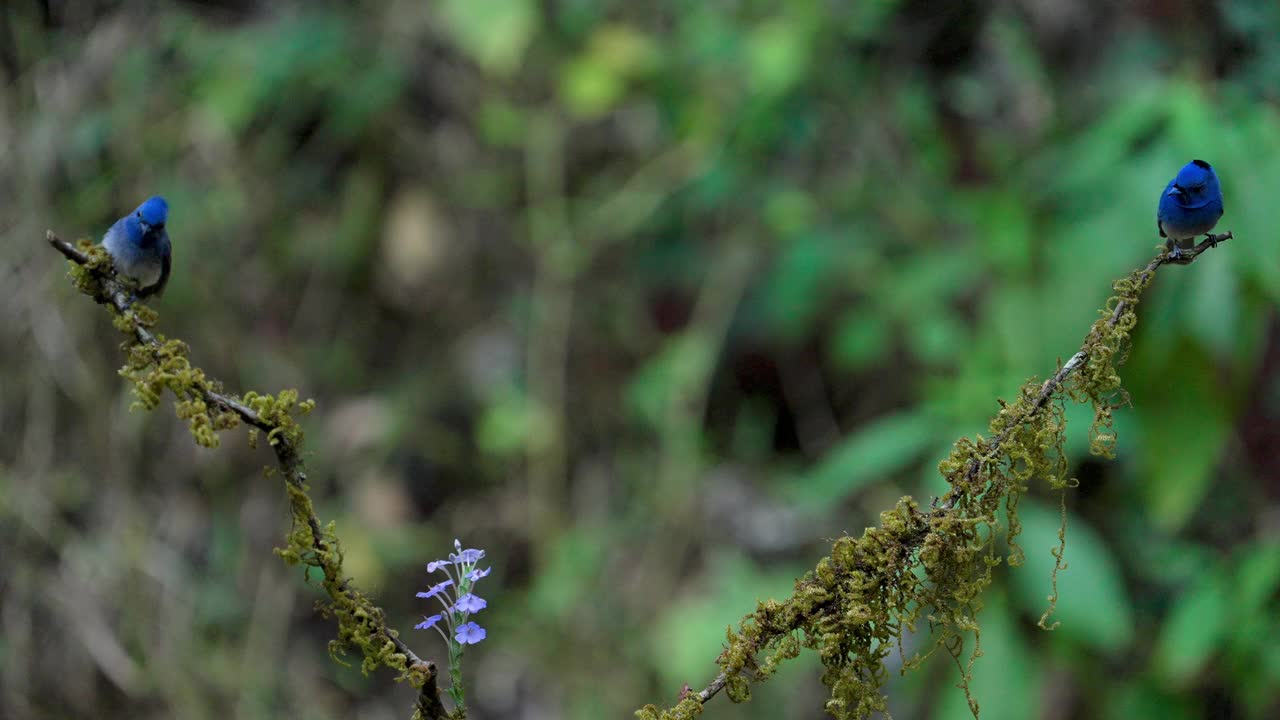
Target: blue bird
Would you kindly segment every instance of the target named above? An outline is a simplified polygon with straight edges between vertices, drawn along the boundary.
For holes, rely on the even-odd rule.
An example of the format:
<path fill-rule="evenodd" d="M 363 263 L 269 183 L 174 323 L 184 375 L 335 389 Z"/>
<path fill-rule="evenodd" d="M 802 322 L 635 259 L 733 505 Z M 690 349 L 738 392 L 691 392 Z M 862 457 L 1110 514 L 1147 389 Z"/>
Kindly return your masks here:
<path fill-rule="evenodd" d="M 1157 216 L 1157 226 L 1161 237 L 1168 238 L 1167 245 L 1171 257 L 1175 259 L 1182 256 L 1180 241 L 1209 233 L 1223 214 L 1223 197 L 1218 179 L 1212 167 L 1205 161 L 1197 159 L 1185 165 L 1168 184 L 1160 197 Z M 1210 244 L 1216 246 L 1214 238 L 1209 236 Z"/>
<path fill-rule="evenodd" d="M 139 282 L 139 298 L 162 293 L 169 277 L 171 265 L 171 244 L 165 228 L 168 209 L 167 203 L 162 197 L 154 196 L 142 203 L 134 212 L 119 219 L 104 235 L 102 243 L 113 259 L 118 272 Z"/>

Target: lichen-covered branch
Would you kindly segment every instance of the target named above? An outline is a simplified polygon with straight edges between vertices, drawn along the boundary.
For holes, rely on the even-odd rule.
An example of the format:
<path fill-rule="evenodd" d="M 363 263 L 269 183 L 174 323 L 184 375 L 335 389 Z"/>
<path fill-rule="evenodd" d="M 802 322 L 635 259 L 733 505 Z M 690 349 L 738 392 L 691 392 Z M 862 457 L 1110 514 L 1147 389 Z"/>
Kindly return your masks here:
<path fill-rule="evenodd" d="M 174 394 L 176 415 L 187 422 L 195 442 L 207 448 L 219 445 L 218 432 L 247 424 L 253 445 L 263 433 L 275 454 L 288 494 L 293 521 L 285 546 L 276 551 L 289 564 L 319 568 L 328 600 L 317 604 L 321 612 L 338 620 L 338 637 L 329 644 L 330 655 L 338 662 L 354 646 L 363 654 L 362 669 L 366 674 L 383 665 L 399 672 L 398 678 L 420 689 L 413 716 L 417 720 L 456 719 L 441 703 L 435 664 L 416 655 L 386 623 L 384 612 L 343 575 L 343 554 L 332 523 L 321 526 L 308 494 L 306 470 L 300 451 L 303 433 L 294 415 L 309 413 L 315 402 L 298 400 L 297 390 L 285 390 L 274 396 L 248 392 L 238 396 L 225 392 L 220 383 L 189 363 L 187 344 L 154 331 L 157 314 L 137 302 L 136 286 L 115 274 L 111 259 L 102 247 L 84 240 L 73 246 L 49 231 L 45 239 L 72 262 L 70 274 L 77 289 L 112 310 L 114 326 L 130 338 L 123 347 L 128 359 L 120 374 L 133 382 L 137 406 L 154 410 L 166 389 Z"/>
<path fill-rule="evenodd" d="M 888 675 L 883 660 L 893 651 L 903 652 L 902 638 L 925 622 L 934 636 L 931 647 L 904 660 L 904 670 L 917 667 L 940 648 L 955 660 L 970 709 L 977 718 L 980 706 L 968 689 L 973 662 L 980 654 L 981 637 L 977 617 L 993 568 L 1007 558 L 996 547 L 1001 538 L 1007 543 L 1009 564 L 1022 563 L 1016 504 L 1032 479 L 1043 479 L 1060 494 L 1076 482 L 1066 474 L 1064 402 L 1068 399 L 1092 404 L 1091 452 L 1111 458 L 1116 439 L 1111 429 L 1113 411 L 1127 401 L 1117 370 L 1127 355 L 1138 302 L 1159 268 L 1166 264 L 1189 264 L 1203 252 L 1232 237 L 1230 232 L 1208 238 L 1176 259 L 1163 252 L 1146 265 L 1114 283 L 1114 291 L 1077 351 L 1046 380 L 1028 379 L 1012 402 L 1001 401 L 986 438 L 958 440 L 951 454 L 938 465 L 951 488 L 927 510 L 906 496 L 858 538 L 844 537 L 835 542 L 830 556 L 797 581 L 789 599 L 764 601 L 735 628 L 728 628 L 725 648 L 716 660 L 722 671 L 703 691 L 685 693 L 676 706 L 664 710 L 649 704 L 635 713 L 641 720 L 688 720 L 701 714 L 706 703 L 723 689 L 734 702 L 749 700 L 752 684 L 767 679 L 784 660 L 796 657 L 804 647 L 817 652 L 825 669 L 821 679 L 831 692 L 825 709 L 837 719 L 864 718 L 887 709 L 881 689 Z M 1064 552 L 1058 545 L 1050 605 L 1040 623 L 1044 627 L 1056 601 L 1056 577 Z M 1065 509 L 1059 539 L 1065 543 Z"/>

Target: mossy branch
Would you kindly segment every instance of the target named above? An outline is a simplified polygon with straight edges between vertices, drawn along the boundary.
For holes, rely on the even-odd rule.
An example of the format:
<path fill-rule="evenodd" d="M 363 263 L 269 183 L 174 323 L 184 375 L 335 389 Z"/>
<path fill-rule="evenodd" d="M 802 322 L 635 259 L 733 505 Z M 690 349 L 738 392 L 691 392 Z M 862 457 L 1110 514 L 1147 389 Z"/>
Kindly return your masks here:
<path fill-rule="evenodd" d="M 1045 628 L 1057 596 L 1056 576 L 1063 564 L 1066 525 L 1065 490 L 1078 484 L 1066 474 L 1064 402 L 1068 399 L 1092 404 L 1091 452 L 1112 458 L 1116 439 L 1112 426 L 1112 411 L 1128 401 L 1116 369 L 1126 358 L 1139 300 L 1161 265 L 1190 263 L 1209 248 L 1232 238 L 1231 232 L 1212 236 L 1175 258 L 1163 251 L 1146 265 L 1114 283 L 1114 291 L 1077 351 L 1046 380 L 1028 379 L 1013 402 L 999 401 L 1001 408 L 989 425 L 989 437 L 959 440 L 938 468 L 952 487 L 926 511 L 906 496 L 859 537 L 840 537 L 827 557 L 795 584 L 792 596 L 783 601 L 765 600 L 735 628 L 727 628 L 726 646 L 716 660 L 722 671 L 703 691 L 683 693 L 677 705 L 663 710 L 651 704 L 635 712 L 641 720 L 689 720 L 701 714 L 706 703 L 723 689 L 735 703 L 750 699 L 751 684 L 769 678 L 783 660 L 795 658 L 804 647 L 817 651 L 824 667 L 822 680 L 831 692 L 825 710 L 838 719 L 864 718 L 888 710 L 881 690 L 888 675 L 883 661 L 894 648 L 903 654 L 903 633 L 914 633 L 923 620 L 935 637 L 930 650 L 904 659 L 903 671 L 916 667 L 940 648 L 954 658 L 971 712 L 978 718 L 980 706 L 969 690 L 972 666 L 981 651 L 977 614 L 982 607 L 981 591 L 991 582 L 992 569 L 1004 560 L 996 548 L 1000 538 L 1006 540 L 1010 565 L 1021 564 L 1023 555 L 1015 540 L 1020 530 L 1015 508 L 1031 480 L 1043 478 L 1062 498 L 1063 510 L 1048 607 L 1039 624 Z M 965 634 L 972 634 L 972 648 L 965 653 Z"/>
<path fill-rule="evenodd" d="M 859 538 L 842 537 L 812 571 L 797 581 L 790 599 L 763 602 L 735 628 L 728 628 L 726 646 L 716 661 L 722 671 L 703 691 L 684 693 L 676 706 L 663 710 L 649 704 L 635 714 L 645 720 L 686 720 L 700 715 L 705 704 L 722 690 L 735 702 L 748 700 L 752 683 L 766 680 L 784 660 L 796 657 L 804 647 L 817 651 L 825 668 L 822 679 L 832 692 L 825 709 L 836 718 L 862 718 L 887 709 L 881 689 L 888 675 L 882 660 L 924 619 L 935 636 L 932 648 L 904 662 L 904 669 L 917 667 L 940 647 L 955 660 L 971 711 L 977 718 L 980 708 L 968 689 L 973 663 L 981 654 L 977 617 L 993 568 L 1006 559 L 997 554 L 997 541 L 1004 537 L 1011 566 L 1022 562 L 1016 506 L 1032 479 L 1044 478 L 1060 494 L 1076 483 L 1066 475 L 1064 403 L 1068 399 L 1092 404 L 1091 451 L 1109 458 L 1113 453 L 1112 412 L 1127 401 L 1117 370 L 1127 355 L 1138 302 L 1161 265 L 1191 263 L 1203 252 L 1232 237 L 1230 232 L 1211 237 L 1175 259 L 1165 252 L 1113 285 L 1114 291 L 1077 352 L 1047 380 L 1030 379 L 990 422 L 989 438 L 961 439 L 938 468 L 952 487 L 925 512 L 907 496 Z M 440 701 L 435 665 L 416 656 L 385 623 L 384 613 L 342 575 L 342 554 L 332 523 L 322 528 L 307 493 L 305 469 L 300 453 L 302 432 L 294 416 L 312 409 L 290 389 L 275 396 L 247 393 L 237 398 L 188 362 L 186 344 L 153 332 L 157 315 L 136 303 L 136 287 L 115 274 L 105 250 L 85 241 L 74 247 L 49 232 L 48 242 L 71 261 L 75 287 L 112 310 L 115 327 L 130 337 L 124 346 L 129 359 L 121 374 L 133 382 L 140 407 L 154 409 L 167 387 L 177 397 L 175 408 L 201 446 L 216 447 L 219 431 L 248 424 L 252 442 L 264 431 L 286 481 L 294 522 L 286 547 L 277 551 L 287 562 L 321 569 L 329 601 L 319 609 L 338 618 L 339 631 L 329 650 L 336 660 L 354 644 L 363 652 L 365 673 L 385 664 L 420 689 L 414 719 L 452 718 Z M 1040 620 L 1043 628 L 1056 599 L 1056 573 L 1064 567 L 1062 543 L 1056 550 L 1049 609 Z M 973 647 L 966 654 L 964 634 L 973 633 Z M 1065 543 L 1065 504 L 1059 542 Z"/>
<path fill-rule="evenodd" d="M 110 257 L 102 247 L 83 239 L 75 247 L 48 231 L 45 240 L 71 261 L 70 275 L 77 289 L 111 310 L 114 326 L 129 338 L 122 347 L 129 360 L 119 373 L 133 382 L 137 408 L 155 409 L 166 388 L 174 394 L 176 416 L 186 421 L 197 444 L 210 448 L 219 446 L 218 432 L 246 424 L 253 446 L 263 432 L 274 453 L 287 490 L 293 522 L 286 545 L 276 551 L 288 564 L 320 569 L 328 600 L 317 603 L 321 613 L 338 618 L 338 637 L 329 644 L 330 655 L 338 662 L 353 646 L 363 653 L 362 671 L 367 673 L 385 665 L 419 690 L 413 713 L 414 720 L 459 720 L 461 714 L 446 711 L 440 699 L 436 664 L 418 657 L 386 622 L 385 613 L 343 575 L 343 553 L 332 522 L 322 527 L 309 496 L 306 471 L 301 452 L 303 432 L 294 416 L 307 413 L 315 406 L 312 400 L 299 402 L 297 390 L 285 390 L 275 395 L 246 392 L 241 397 L 225 392 L 220 383 L 189 363 L 187 344 L 154 331 L 158 316 L 146 306 L 137 304 L 137 286 L 116 274 Z"/>

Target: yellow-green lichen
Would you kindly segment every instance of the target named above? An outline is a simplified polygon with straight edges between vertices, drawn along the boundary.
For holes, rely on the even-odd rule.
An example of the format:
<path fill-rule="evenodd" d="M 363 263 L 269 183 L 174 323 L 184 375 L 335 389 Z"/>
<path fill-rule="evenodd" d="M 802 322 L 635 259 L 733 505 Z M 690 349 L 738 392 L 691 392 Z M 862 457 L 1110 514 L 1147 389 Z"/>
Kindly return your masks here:
<path fill-rule="evenodd" d="M 68 273 L 75 287 L 82 293 L 97 298 L 101 293 L 100 277 L 105 273 L 113 272 L 111 257 L 105 248 L 87 239 L 80 239 L 75 246 L 88 258 L 88 262 L 82 265 L 74 262 L 69 263 L 69 269 Z"/>
<path fill-rule="evenodd" d="M 270 445 L 276 446 L 282 438 L 286 440 L 292 445 L 300 444 L 302 433 L 301 428 L 294 417 L 295 413 L 304 415 L 310 413 L 315 408 L 315 401 L 311 399 L 299 402 L 297 390 L 287 389 L 274 396 L 268 394 L 264 395 L 251 391 L 245 394 L 242 399 L 243 403 L 253 409 L 261 420 L 272 428 L 268 431 L 267 440 Z M 256 443 L 256 432 L 250 441 Z"/>
<path fill-rule="evenodd" d="M 70 262 L 69 274 L 76 288 L 111 309 L 114 327 L 128 338 L 123 347 L 127 359 L 119 374 L 132 382 L 135 401 L 131 407 L 151 410 L 157 407 L 166 389 L 175 395 L 175 413 L 186 422 L 195 442 L 202 447 L 218 447 L 218 432 L 235 427 L 241 420 L 232 409 L 210 401 L 210 394 L 219 392 L 217 385 L 189 363 L 187 345 L 179 340 L 170 340 L 150 332 L 158 320 L 158 315 L 145 305 L 123 299 L 118 293 L 137 289 L 128 279 L 114 275 L 111 257 L 102 246 L 83 239 L 76 246 L 87 259 L 85 263 Z"/>
<path fill-rule="evenodd" d="M 354 649 L 362 653 L 361 671 L 367 674 L 384 665 L 398 672 L 397 680 L 407 680 L 416 687 L 429 680 L 422 669 L 411 667 L 407 657 L 392 640 L 397 633 L 386 626 L 383 611 L 355 587 L 343 573 L 343 554 L 333 521 L 320 527 L 296 458 L 297 445 L 291 445 L 292 451 L 285 462 L 286 484 L 292 519 L 285 546 L 274 550 L 287 564 L 319 569 L 328 600 L 317 602 L 317 609 L 326 616 L 336 619 L 338 626 L 337 637 L 328 644 L 329 654 L 335 661 L 345 665 L 344 657 Z M 301 439 L 301 432 L 290 414 L 298 396 L 293 391 L 287 391 L 276 397 L 245 395 L 245 402 L 267 417 L 281 421 L 284 429 L 273 442 L 277 446 L 286 439 L 291 443 Z M 299 403 L 299 408 L 309 410 L 312 403 Z"/>
<path fill-rule="evenodd" d="M 648 705 L 634 713 L 641 720 L 691 720 L 701 715 L 703 711 L 703 705 L 694 697 L 687 697 L 670 709 L 661 709 L 653 705 Z"/>
<path fill-rule="evenodd" d="M 189 348 L 182 341 L 157 335 L 155 343 L 134 342 L 127 346 L 127 362 L 119 371 L 121 375 L 132 382 L 135 399 L 133 407 L 150 410 L 158 405 L 166 389 L 175 395 L 175 414 L 187 423 L 189 431 L 197 444 L 211 449 L 219 445 L 218 432 L 238 426 L 240 419 L 231 409 L 209 403 L 209 394 L 218 392 L 217 385 L 207 377 L 202 370 L 191 365 L 188 358 Z"/>
<path fill-rule="evenodd" d="M 188 345 L 152 332 L 159 318 L 151 309 L 136 303 L 136 287 L 112 273 L 110 257 L 102 247 L 82 240 L 78 247 L 88 260 L 82 264 L 72 261 L 70 274 L 77 289 L 112 309 L 114 326 L 128 338 L 122 348 L 128 358 L 119 373 L 133 384 L 134 407 L 150 411 L 159 405 L 166 390 L 174 394 L 176 415 L 187 423 L 196 444 L 211 448 L 219 446 L 219 432 L 247 423 L 251 445 L 255 445 L 261 431 L 265 431 L 268 443 L 275 452 L 288 495 L 293 520 L 284 547 L 275 550 L 287 563 L 319 570 L 328 600 L 319 603 L 320 611 L 338 621 L 338 635 L 329 645 L 330 654 L 338 663 L 353 648 L 363 653 L 362 669 L 366 674 L 383 665 L 398 672 L 397 678 L 420 688 L 429 687 L 425 695 L 434 698 L 432 717 L 462 718 L 463 712 L 444 713 L 436 697 L 434 668 L 417 660 L 413 665 L 394 631 L 385 624 L 384 612 L 343 576 L 343 553 L 332 522 L 322 528 L 309 496 L 301 456 L 303 431 L 296 418 L 314 409 L 314 400 L 300 401 L 297 390 L 288 389 L 274 395 L 249 392 L 240 398 L 224 394 L 219 384 L 190 363 Z"/>
<path fill-rule="evenodd" d="M 737 703 L 750 698 L 751 685 L 770 677 L 780 662 L 795 656 L 801 647 L 816 651 L 824 667 L 822 680 L 831 693 L 825 710 L 838 719 L 862 718 L 887 711 L 882 689 L 887 676 L 884 659 L 895 646 L 901 652 L 903 634 L 917 632 L 925 621 L 934 639 L 928 648 L 903 661 L 903 671 L 915 668 L 940 648 L 955 661 L 960 677 L 958 683 L 975 718 L 981 708 L 969 689 L 973 665 L 982 653 L 978 621 L 983 591 L 992 581 L 992 569 L 1006 559 L 1010 565 L 1021 565 L 1024 555 L 1016 540 L 1021 528 L 1017 514 L 1018 501 L 1034 482 L 1043 482 L 1060 496 L 1077 482 L 1066 474 L 1064 401 L 1091 403 L 1095 415 L 1090 431 L 1092 452 L 1109 458 L 1114 451 L 1113 411 L 1127 401 L 1116 367 L 1126 358 L 1138 300 L 1152 278 L 1153 264 L 1120 280 L 1076 356 L 1048 381 L 1028 379 L 1011 403 L 1002 400 L 985 437 L 961 438 L 937 467 L 951 487 L 927 512 L 907 497 L 858 538 L 842 537 L 833 544 L 831 554 L 795 583 L 793 595 L 785 601 L 766 600 L 727 633 L 727 644 L 716 662 L 726 677 L 725 694 Z M 649 705 L 635 714 L 646 720 L 686 720 L 701 712 L 701 704 L 688 698 L 666 711 Z M 1044 627 L 1057 599 L 1057 572 L 1064 567 L 1066 517 L 1064 504 L 1049 607 L 1041 621 Z M 1007 549 L 1003 557 L 996 543 L 1002 541 Z"/>

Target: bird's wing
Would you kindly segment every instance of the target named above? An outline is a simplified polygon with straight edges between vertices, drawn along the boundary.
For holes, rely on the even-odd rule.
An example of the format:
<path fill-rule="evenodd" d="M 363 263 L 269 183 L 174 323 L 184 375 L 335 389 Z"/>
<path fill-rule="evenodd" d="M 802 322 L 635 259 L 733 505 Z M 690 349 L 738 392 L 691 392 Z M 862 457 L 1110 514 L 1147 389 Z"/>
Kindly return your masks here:
<path fill-rule="evenodd" d="M 103 234 L 102 243 L 107 247 L 109 251 L 113 250 L 125 233 L 124 218 L 120 218 Z"/>
<path fill-rule="evenodd" d="M 171 244 L 166 233 L 162 236 L 160 250 L 162 257 L 162 264 L 160 277 L 156 284 L 150 289 L 149 294 L 154 294 L 159 296 L 163 293 L 170 275 L 171 265 Z"/>
<path fill-rule="evenodd" d="M 1161 213 L 1167 200 L 1167 193 L 1176 184 L 1176 178 L 1169 181 L 1162 192 L 1158 202 L 1157 219 L 1157 227 L 1160 237 L 1164 238 L 1167 237 L 1162 225 L 1160 218 Z"/>

